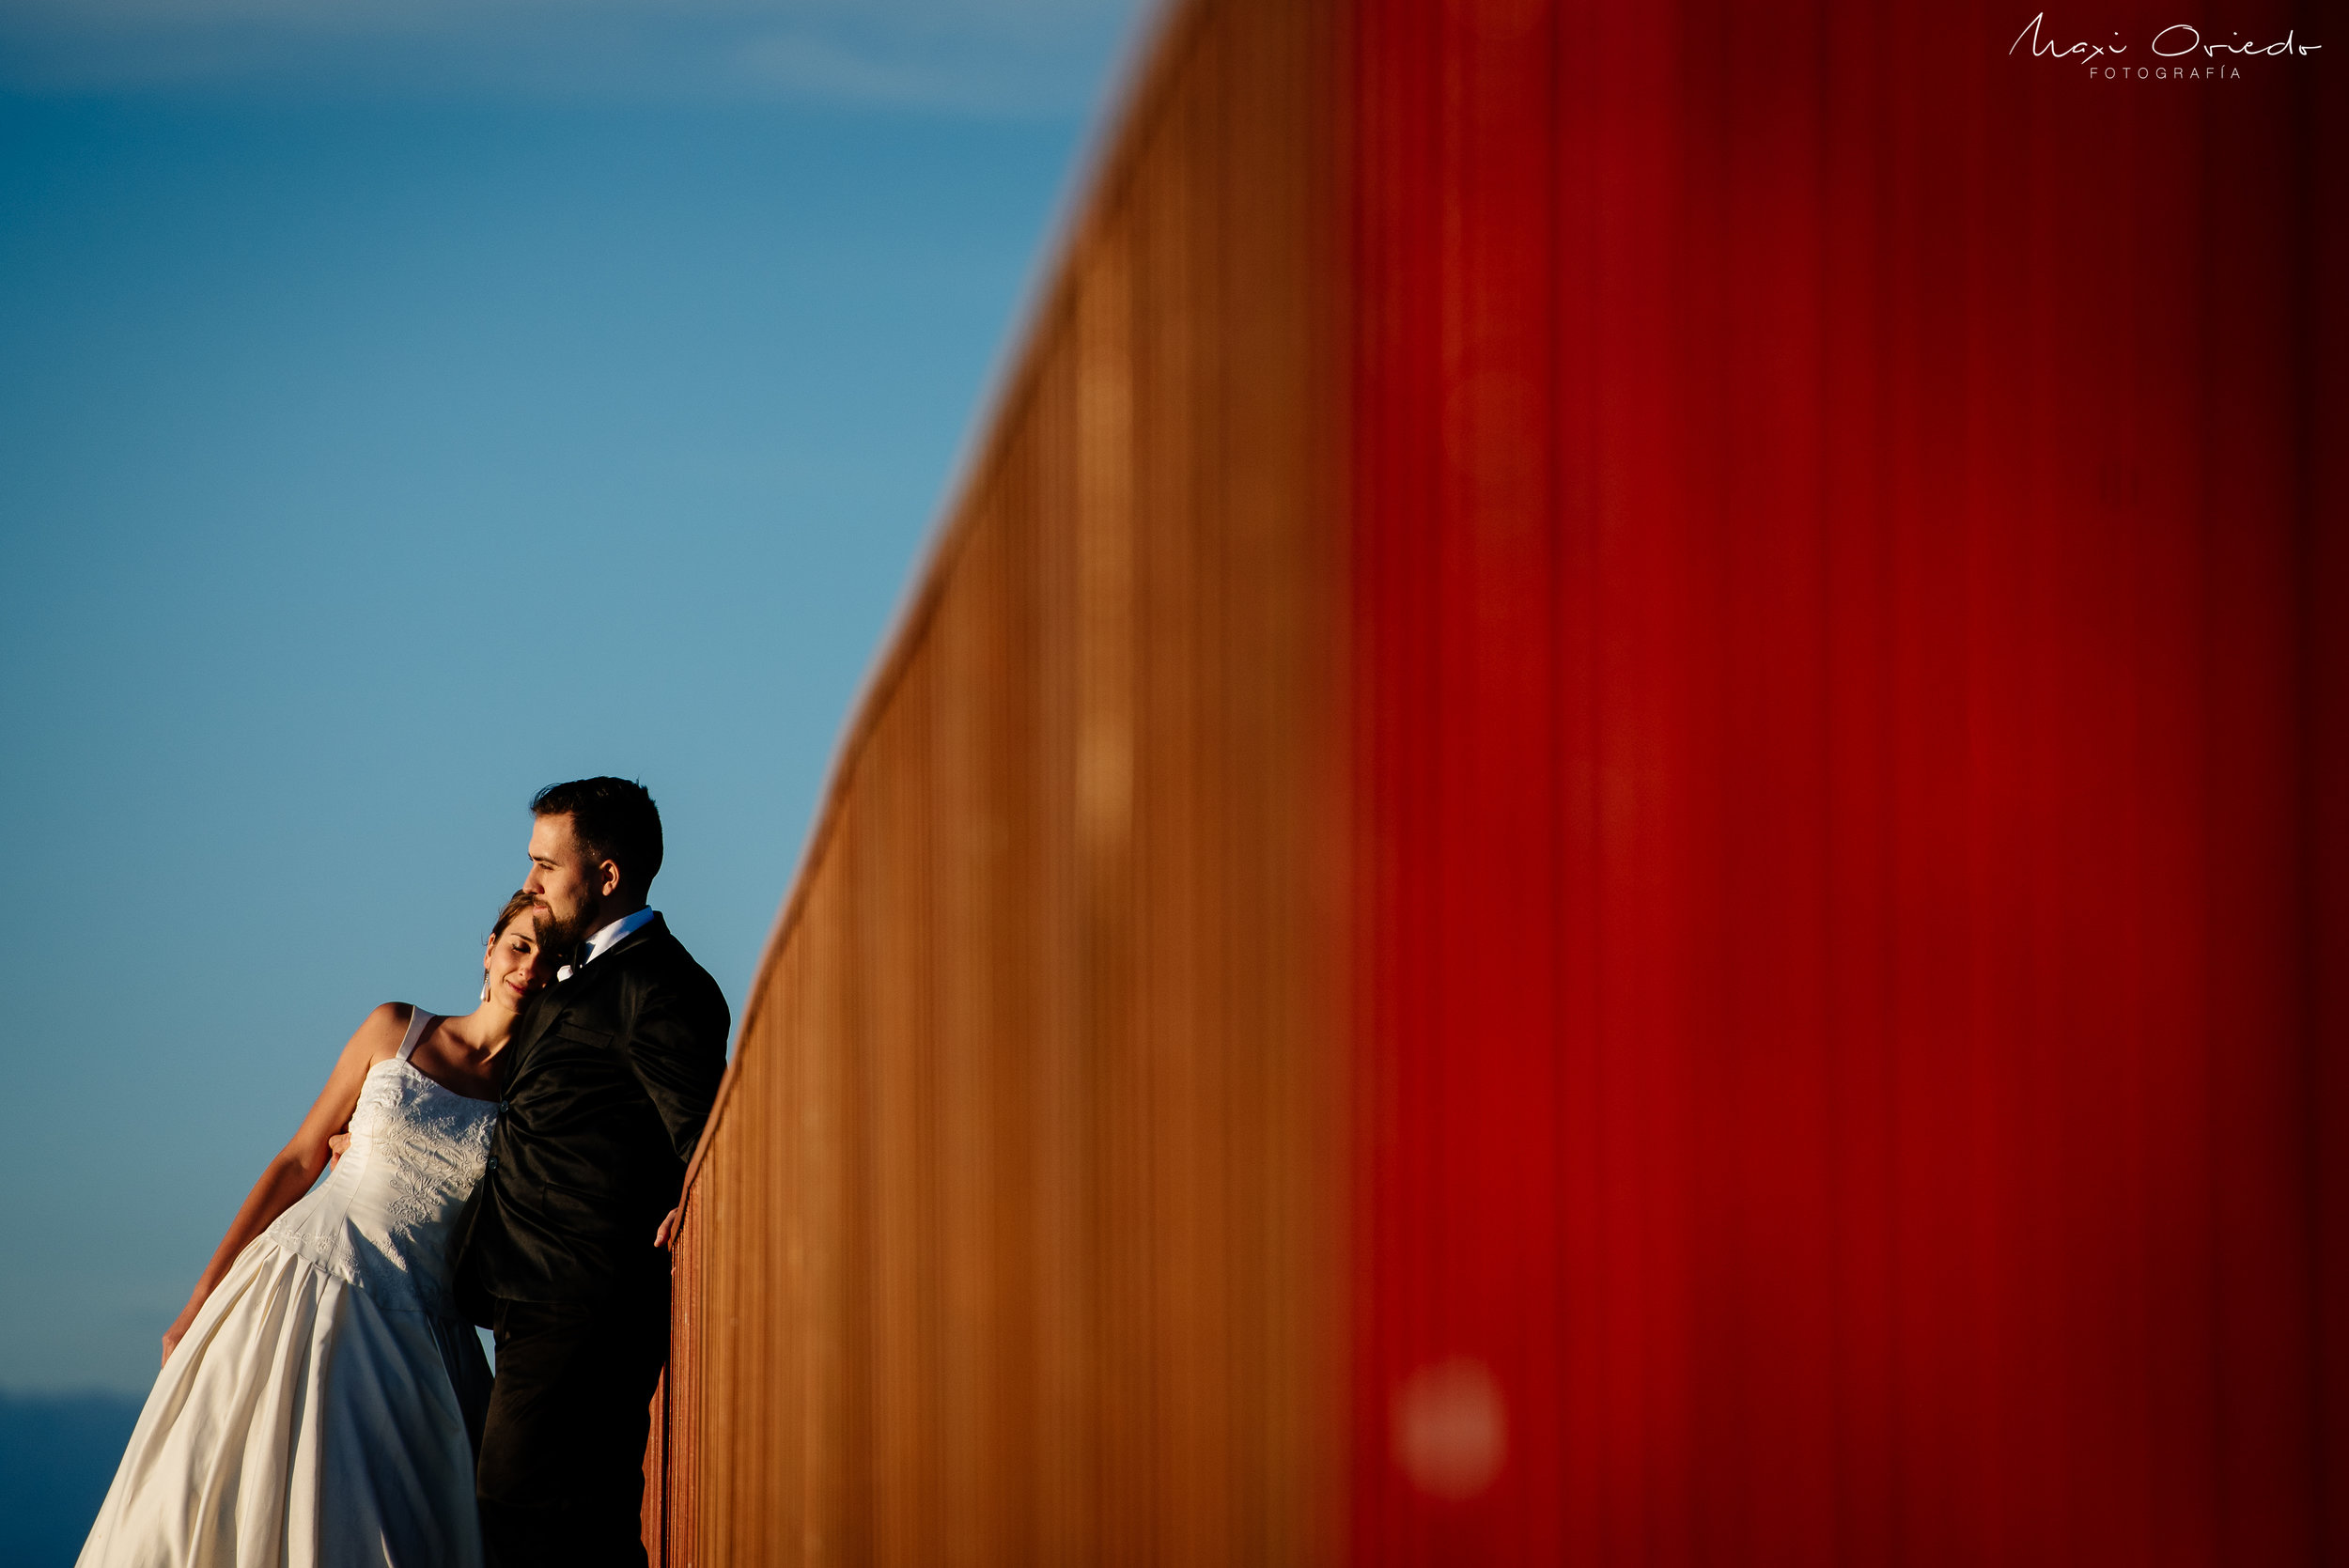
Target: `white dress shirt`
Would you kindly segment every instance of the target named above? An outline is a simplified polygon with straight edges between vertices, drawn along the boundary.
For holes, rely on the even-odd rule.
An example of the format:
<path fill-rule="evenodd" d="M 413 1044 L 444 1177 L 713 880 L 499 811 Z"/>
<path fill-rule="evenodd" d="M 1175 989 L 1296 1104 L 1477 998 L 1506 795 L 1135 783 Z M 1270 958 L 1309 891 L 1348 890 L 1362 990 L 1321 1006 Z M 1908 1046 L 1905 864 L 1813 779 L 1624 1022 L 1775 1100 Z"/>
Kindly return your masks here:
<path fill-rule="evenodd" d="M 629 935 L 650 922 L 659 912 L 646 907 L 600 928 L 587 939 L 584 953 L 578 969 L 592 962 Z M 567 965 L 558 969 L 557 982 L 568 980 L 575 971 L 574 966 Z"/>

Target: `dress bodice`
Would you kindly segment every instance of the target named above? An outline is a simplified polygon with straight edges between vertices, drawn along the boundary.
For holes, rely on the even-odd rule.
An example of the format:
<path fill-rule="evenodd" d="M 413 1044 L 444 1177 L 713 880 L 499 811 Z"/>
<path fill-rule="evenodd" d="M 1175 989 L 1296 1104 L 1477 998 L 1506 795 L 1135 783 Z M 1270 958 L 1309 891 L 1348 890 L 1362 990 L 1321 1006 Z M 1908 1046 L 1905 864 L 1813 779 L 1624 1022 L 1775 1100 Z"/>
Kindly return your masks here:
<path fill-rule="evenodd" d="M 264 1235 L 364 1290 L 382 1307 L 453 1314 L 451 1247 L 455 1223 L 483 1175 L 498 1107 L 459 1094 L 427 1077 L 408 1058 L 435 1016 L 417 1010 L 397 1054 L 369 1070 L 350 1124 L 350 1145 L 327 1179 L 277 1219 Z"/>

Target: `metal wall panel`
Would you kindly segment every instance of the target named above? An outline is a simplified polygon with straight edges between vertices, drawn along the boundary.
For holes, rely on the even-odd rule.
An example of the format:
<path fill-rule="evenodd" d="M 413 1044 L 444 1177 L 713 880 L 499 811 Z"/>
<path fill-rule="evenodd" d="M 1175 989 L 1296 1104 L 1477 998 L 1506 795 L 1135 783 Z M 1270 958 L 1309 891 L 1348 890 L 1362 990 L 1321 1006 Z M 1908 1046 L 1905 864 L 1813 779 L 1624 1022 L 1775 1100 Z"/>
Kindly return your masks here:
<path fill-rule="evenodd" d="M 1202 0 L 1178 14 L 1141 79 L 926 579 L 851 734 L 819 833 L 759 978 L 723 1102 L 693 1176 L 647 1526 L 665 1562 L 2341 1562 L 2349 1282 L 2349 552 L 2340 488 L 2342 217 L 2316 195 L 2343 146 L 2337 66 L 2269 57 L 2217 84 L 2123 81 L 2003 51 L 2015 25 L 1979 6 L 1538 0 Z M 2227 25 L 2318 41 L 2313 17 L 2259 0 Z M 2176 18 L 2131 0 L 2112 18 L 2142 38 Z"/>
<path fill-rule="evenodd" d="M 1339 407 L 1330 316 L 1328 41 L 1311 7 L 1220 5 L 1177 16 L 1157 47 L 919 594 L 850 736 L 815 846 L 756 984 L 723 1097 L 689 1186 L 670 1380 L 661 1396 L 646 1526 L 658 1560 L 677 1564 L 1299 1561 L 1330 1550 L 1341 1355 L 1331 1292 L 1342 1269 L 1335 954 L 1344 925 L 1340 660 L 1345 575 L 1326 446 Z"/>
<path fill-rule="evenodd" d="M 1365 943 L 1355 1038 L 1361 1111 L 1352 1557 L 1364 1564 L 2296 1564 L 2343 1560 L 2342 1188 L 2341 959 L 2342 691 L 2340 446 L 2339 299 L 2340 45 L 2316 8 L 2235 4 L 2202 26 L 2275 53 L 2155 57 L 2168 0 L 2121 0 L 2098 11 L 2099 69 L 2011 46 L 2036 8 L 1969 4 L 1360 0 L 1355 29 L 1357 758 Z M 2087 19 L 2049 8 L 2067 44 Z"/>

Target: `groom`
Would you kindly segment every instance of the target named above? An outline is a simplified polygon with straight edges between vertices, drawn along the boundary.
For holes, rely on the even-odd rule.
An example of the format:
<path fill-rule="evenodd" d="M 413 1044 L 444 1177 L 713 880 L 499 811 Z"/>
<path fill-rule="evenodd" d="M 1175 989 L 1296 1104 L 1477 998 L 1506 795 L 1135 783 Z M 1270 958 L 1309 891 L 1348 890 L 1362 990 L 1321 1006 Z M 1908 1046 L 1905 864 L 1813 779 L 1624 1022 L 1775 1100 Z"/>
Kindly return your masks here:
<path fill-rule="evenodd" d="M 496 1377 L 481 1441 L 476 1488 L 485 1535 L 498 1568 L 646 1563 L 639 1521 L 649 1402 L 667 1353 L 670 1278 L 667 1255 L 658 1246 L 723 1076 L 730 1012 L 718 987 L 646 904 L 663 852 L 659 811 L 640 784 L 606 776 L 552 785 L 534 798 L 529 879 L 542 947 L 570 960 L 519 1020 L 486 1176 L 456 1263 L 460 1299 L 474 1320 L 495 1330 Z"/>

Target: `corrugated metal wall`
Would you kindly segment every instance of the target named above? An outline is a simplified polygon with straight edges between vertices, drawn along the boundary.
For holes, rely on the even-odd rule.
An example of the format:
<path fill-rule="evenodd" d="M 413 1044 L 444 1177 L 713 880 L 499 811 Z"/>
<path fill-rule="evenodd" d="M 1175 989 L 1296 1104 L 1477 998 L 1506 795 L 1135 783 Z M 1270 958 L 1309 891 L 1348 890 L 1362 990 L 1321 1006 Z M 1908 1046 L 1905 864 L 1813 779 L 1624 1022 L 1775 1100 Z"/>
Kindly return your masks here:
<path fill-rule="evenodd" d="M 817 843 L 750 1001 L 732 1075 L 692 1181 L 679 1256 L 678 1321 L 647 1523 L 667 1563 L 1188 1563 L 1298 1560 L 1328 1531 L 1339 1346 L 1329 1333 L 1344 1230 L 1326 1174 L 1342 1167 L 1330 935 L 1343 923 L 1337 644 L 1344 567 L 1322 451 L 1338 409 L 1329 365 L 1329 116 L 1310 7 L 1221 5 L 1180 17 L 1163 39 L 917 599 L 852 734 Z"/>
<path fill-rule="evenodd" d="M 2342 70 L 2339 18 L 2254 0 L 2197 15 L 2209 39 L 2318 43 L 2315 55 L 2149 53 L 2187 14 L 2163 0 L 2046 12 L 2046 37 L 2117 43 L 2099 72 L 2013 45 L 2038 7 L 1875 0 L 1361 0 L 1355 6 L 1357 818 L 1377 864 L 1360 883 L 1368 943 L 1354 1039 L 1362 1083 L 1352 1555 L 1361 1564 L 2294 1564 L 2346 1560 L 2343 1402 L 2318 1393 L 2344 1353 L 2344 1210 L 2317 1175 L 2343 1155 L 2341 941 L 2310 917 L 2338 900 L 2341 741 L 2341 510 L 2339 294 Z"/>
<path fill-rule="evenodd" d="M 2342 1562 L 2349 1431 L 2349 541 L 2341 489 L 2343 218 L 2317 196 L 2344 147 L 2338 61 L 2263 56 L 2220 82 L 2109 79 L 2006 47 L 2027 17 L 1873 0 L 1755 7 L 1713 0 L 1202 0 L 1180 14 L 1142 84 L 928 578 L 852 735 L 818 841 L 769 957 L 692 1191 L 651 1526 L 665 1562 Z M 2313 16 L 2250 0 L 2227 26 L 2322 43 Z M 2141 40 L 2174 16 L 2130 0 L 2110 19 Z"/>

